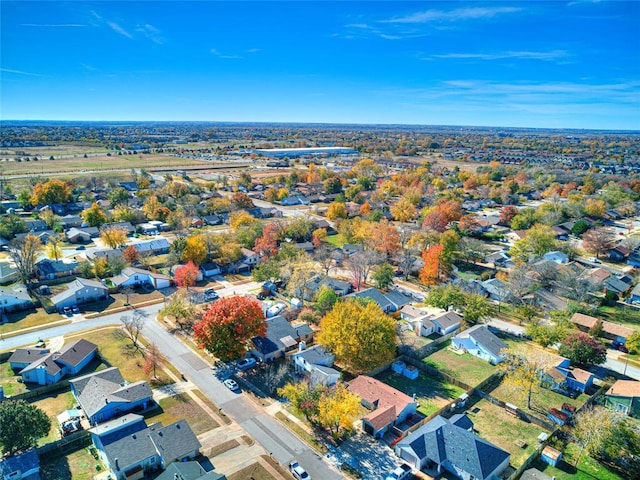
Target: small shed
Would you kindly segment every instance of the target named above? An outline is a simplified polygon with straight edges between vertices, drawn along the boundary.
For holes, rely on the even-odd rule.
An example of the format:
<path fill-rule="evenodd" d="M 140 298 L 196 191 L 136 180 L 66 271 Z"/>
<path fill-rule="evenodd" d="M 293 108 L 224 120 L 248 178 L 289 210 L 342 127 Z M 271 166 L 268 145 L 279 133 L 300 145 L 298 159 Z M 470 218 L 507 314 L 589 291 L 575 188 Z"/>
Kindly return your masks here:
<path fill-rule="evenodd" d="M 546 463 L 550 465 L 555 467 L 561 461 L 562 457 L 562 452 L 561 452 L 550 446 L 546 446 L 543 450 L 541 456 L 541 460 Z"/>

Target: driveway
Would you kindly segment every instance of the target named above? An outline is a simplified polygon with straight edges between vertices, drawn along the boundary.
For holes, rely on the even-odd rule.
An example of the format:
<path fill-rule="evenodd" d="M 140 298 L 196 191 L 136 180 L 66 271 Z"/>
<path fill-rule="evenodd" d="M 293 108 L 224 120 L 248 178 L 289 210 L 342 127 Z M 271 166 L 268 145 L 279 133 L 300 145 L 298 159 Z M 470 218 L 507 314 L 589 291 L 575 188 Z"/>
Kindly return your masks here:
<path fill-rule="evenodd" d="M 356 469 L 368 480 L 384 480 L 390 472 L 402 463 L 395 455 L 393 451 L 381 441 L 375 440 L 369 435 L 360 432 L 344 442 L 338 448 L 330 447 L 330 453 L 325 454 L 325 459 L 339 469 L 341 464 L 346 463 Z"/>

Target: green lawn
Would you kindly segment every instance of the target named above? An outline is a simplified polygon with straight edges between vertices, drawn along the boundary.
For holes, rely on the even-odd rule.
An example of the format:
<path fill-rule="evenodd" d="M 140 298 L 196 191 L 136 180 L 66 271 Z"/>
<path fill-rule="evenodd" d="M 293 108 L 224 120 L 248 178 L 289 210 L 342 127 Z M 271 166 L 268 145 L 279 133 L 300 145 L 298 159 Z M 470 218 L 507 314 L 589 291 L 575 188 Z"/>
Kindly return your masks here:
<path fill-rule="evenodd" d="M 612 307 L 608 306 L 602 306 L 598 308 L 598 312 L 595 316 L 604 320 L 625 325 L 638 331 L 640 330 L 640 310 L 626 306 L 616 306 Z"/>
<path fill-rule="evenodd" d="M 533 412 L 527 408 L 527 399 L 525 394 L 520 397 L 516 394 L 503 382 L 499 386 L 489 393 L 496 398 L 505 402 L 511 403 L 528 412 L 537 414 L 539 416 L 543 414 L 536 411 L 535 407 L 546 411 L 552 408 L 560 409 L 563 403 L 567 403 L 577 407 L 582 405 L 588 400 L 589 396 L 585 394 L 580 394 L 577 398 L 573 399 L 555 392 L 546 388 L 539 388 L 538 392 L 532 394 L 532 407 L 534 407 Z"/>
<path fill-rule="evenodd" d="M 30 327 L 35 327 L 44 326 L 52 322 L 65 321 L 62 323 L 58 323 L 55 325 L 59 325 L 72 322 L 67 318 L 57 313 L 47 314 L 43 308 L 38 308 L 20 312 L 7 314 L 8 323 L 0 325 L 0 334 L 6 334 Z"/>
<path fill-rule="evenodd" d="M 50 480 L 91 480 L 95 475 L 104 470 L 104 467 L 99 459 L 95 459 L 89 452 L 89 448 L 84 448 L 73 453 L 63 456 L 52 455 L 40 463 L 40 478 Z"/>
<path fill-rule="evenodd" d="M 187 394 L 183 393 L 178 395 L 164 398 L 159 401 L 159 407 L 145 413 L 145 419 L 149 425 L 156 422 L 160 422 L 165 426 L 182 419 L 186 419 L 196 435 L 209 431 L 219 426 L 217 422 L 206 412 Z"/>
<path fill-rule="evenodd" d="M 387 370 L 376 377 L 377 379 L 397 389 L 410 396 L 415 394 L 419 404 L 418 411 L 426 416 L 430 415 L 451 402 L 451 400 L 457 398 L 464 393 L 463 389 L 438 378 L 430 377 L 421 372 L 417 379 L 412 380 L 391 370 Z"/>
<path fill-rule="evenodd" d="M 577 469 L 574 465 L 580 450 L 578 445 L 571 443 L 566 446 L 563 453 L 563 460 L 555 467 L 546 464 L 539 459 L 532 466 L 557 480 L 622 480 L 622 477 L 612 472 L 592 458 L 585 452 L 580 459 Z"/>
<path fill-rule="evenodd" d="M 327 236 L 325 241 L 331 245 L 337 248 L 342 248 L 345 242 L 340 234 L 335 234 L 337 235 L 333 235 Z"/>
<path fill-rule="evenodd" d="M 517 468 L 534 452 L 538 435 L 546 430 L 534 424 L 526 422 L 508 414 L 504 409 L 483 399 L 471 406 L 468 412 L 470 418 L 474 423 L 474 429 L 480 437 L 511 453 L 510 464 Z M 526 443 L 525 449 L 513 443 L 520 440 Z"/>
<path fill-rule="evenodd" d="M 424 363 L 443 372 L 472 387 L 477 385 L 496 372 L 496 367 L 487 362 L 467 353 L 459 354 L 452 351 L 447 348 L 450 342 L 445 342 L 445 347 L 422 359 Z"/>
<path fill-rule="evenodd" d="M 58 392 L 46 395 L 35 400 L 30 400 L 31 403 L 44 411 L 49 417 L 51 421 L 51 426 L 48 436 L 39 439 L 39 443 L 40 445 L 54 441 L 60 438 L 58 431 L 59 425 L 56 417 L 65 410 L 72 408 L 76 405 L 76 400 L 70 390 Z"/>
<path fill-rule="evenodd" d="M 8 396 L 16 395 L 24 392 L 27 390 L 25 385 L 17 380 L 21 377 L 14 374 L 13 370 L 12 370 L 8 361 L 0 363 L 0 384 L 4 390 L 4 394 Z"/>

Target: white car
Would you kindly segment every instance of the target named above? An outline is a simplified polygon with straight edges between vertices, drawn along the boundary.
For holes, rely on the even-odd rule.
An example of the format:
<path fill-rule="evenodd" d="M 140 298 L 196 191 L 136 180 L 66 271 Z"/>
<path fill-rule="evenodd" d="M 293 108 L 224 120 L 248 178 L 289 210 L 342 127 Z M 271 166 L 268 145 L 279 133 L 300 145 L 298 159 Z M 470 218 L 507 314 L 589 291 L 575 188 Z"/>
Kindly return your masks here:
<path fill-rule="evenodd" d="M 279 315 L 280 313 L 286 309 L 286 304 L 285 304 L 281 302 L 277 302 L 268 308 L 266 316 L 269 318 Z"/>
<path fill-rule="evenodd" d="M 235 391 L 239 389 L 239 387 L 236 381 L 230 378 L 225 380 L 223 382 L 226 387 L 233 391 Z"/>
<path fill-rule="evenodd" d="M 311 478 L 304 468 L 300 466 L 298 462 L 297 461 L 293 461 L 289 464 L 289 468 L 294 477 L 299 480 L 311 480 Z"/>

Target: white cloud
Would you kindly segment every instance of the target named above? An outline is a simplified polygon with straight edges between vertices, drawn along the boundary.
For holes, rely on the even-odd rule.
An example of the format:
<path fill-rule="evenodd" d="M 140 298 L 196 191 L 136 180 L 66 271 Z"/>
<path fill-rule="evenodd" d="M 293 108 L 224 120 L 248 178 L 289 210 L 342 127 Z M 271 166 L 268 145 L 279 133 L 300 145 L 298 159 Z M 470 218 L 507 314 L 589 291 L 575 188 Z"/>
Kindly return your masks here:
<path fill-rule="evenodd" d="M 49 28 L 70 28 L 81 27 L 85 27 L 88 25 L 80 24 L 71 24 L 73 23 L 65 24 L 40 24 L 30 23 L 26 23 L 24 24 L 20 24 L 20 26 L 26 27 Z"/>
<path fill-rule="evenodd" d="M 136 32 L 140 32 L 147 38 L 153 42 L 160 45 L 166 42 L 162 36 L 162 32 L 151 24 L 145 24 L 143 25 L 136 25 Z"/>
<path fill-rule="evenodd" d="M 495 17 L 499 15 L 515 13 L 521 11 L 521 8 L 513 7 L 470 7 L 468 8 L 461 8 L 450 10 L 437 10 L 433 9 L 414 13 L 409 15 L 383 20 L 382 23 L 390 23 L 411 24 L 437 22 L 455 22 L 464 20 L 487 19 Z"/>
<path fill-rule="evenodd" d="M 238 55 L 226 54 L 220 53 L 217 49 L 213 48 L 211 49 L 210 50 L 210 54 L 211 53 L 217 57 L 223 59 L 241 59 L 242 57 Z"/>
<path fill-rule="evenodd" d="M 550 51 L 510 51 L 491 53 L 459 53 L 437 54 L 433 54 L 427 57 L 429 59 L 458 59 L 481 60 L 491 60 L 514 59 L 530 60 L 551 61 L 555 61 L 568 58 L 568 53 L 564 50 L 554 50 Z"/>
<path fill-rule="evenodd" d="M 111 21 L 107 21 L 106 23 L 113 31 L 130 39 L 133 39 L 133 36 L 117 23 Z"/>
<path fill-rule="evenodd" d="M 18 70 L 4 68 L 0 68 L 0 72 L 20 75 L 31 76 L 39 76 L 37 77 L 43 76 L 40 74 Z"/>

